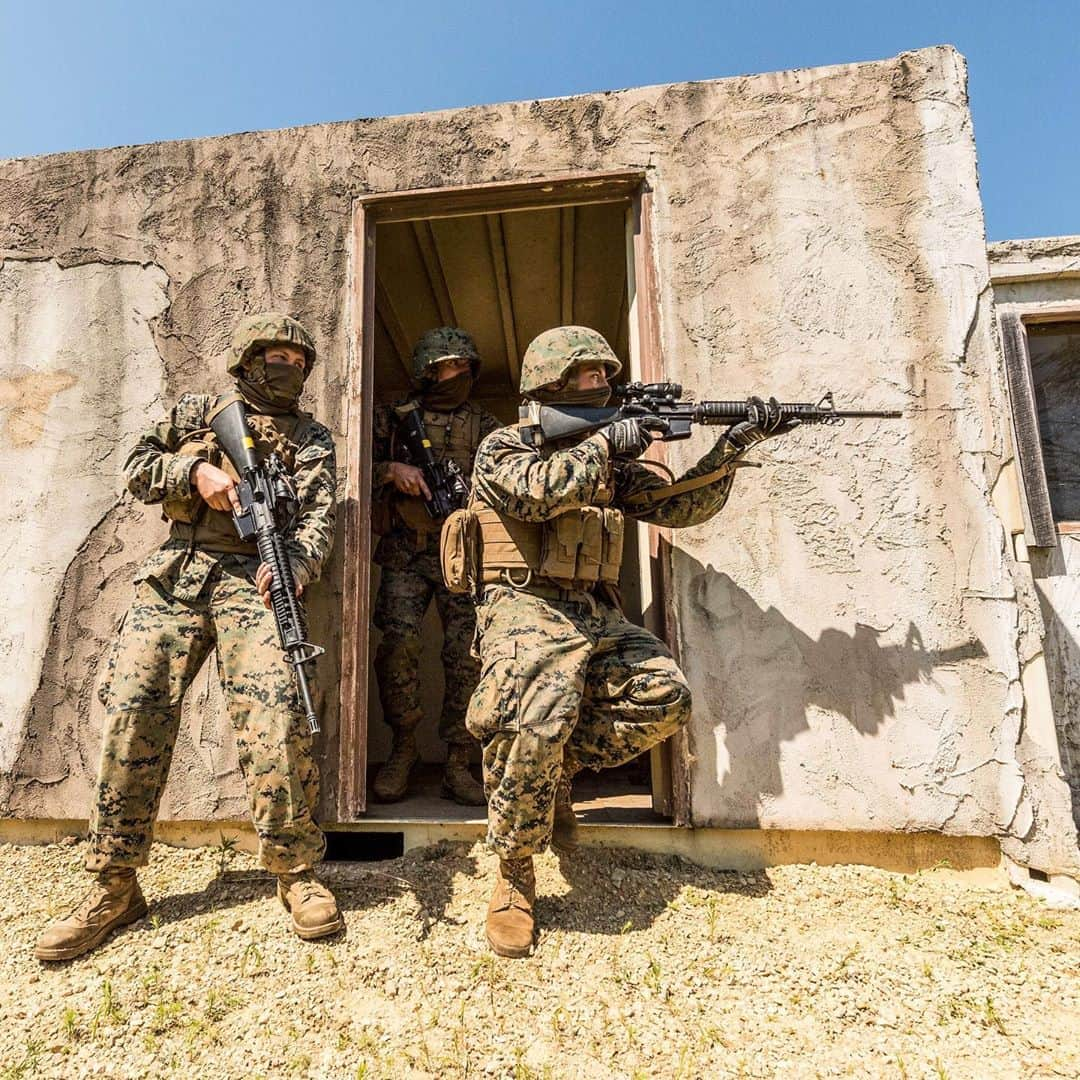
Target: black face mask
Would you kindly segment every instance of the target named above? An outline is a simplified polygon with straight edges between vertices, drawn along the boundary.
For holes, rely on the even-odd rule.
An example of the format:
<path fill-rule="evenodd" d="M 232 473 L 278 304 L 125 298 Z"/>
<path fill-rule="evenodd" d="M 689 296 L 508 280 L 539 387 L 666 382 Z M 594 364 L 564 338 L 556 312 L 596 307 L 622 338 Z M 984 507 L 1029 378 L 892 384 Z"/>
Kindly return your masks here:
<path fill-rule="evenodd" d="M 243 371 L 237 379 L 238 388 L 243 396 L 253 407 L 270 414 L 294 411 L 305 381 L 305 371 L 291 364 L 275 363 L 256 364 L 250 371 Z"/>
<path fill-rule="evenodd" d="M 426 384 L 419 398 L 421 405 L 426 409 L 442 412 L 452 411 L 465 402 L 471 392 L 474 380 L 471 372 L 465 371 L 442 381 Z"/>

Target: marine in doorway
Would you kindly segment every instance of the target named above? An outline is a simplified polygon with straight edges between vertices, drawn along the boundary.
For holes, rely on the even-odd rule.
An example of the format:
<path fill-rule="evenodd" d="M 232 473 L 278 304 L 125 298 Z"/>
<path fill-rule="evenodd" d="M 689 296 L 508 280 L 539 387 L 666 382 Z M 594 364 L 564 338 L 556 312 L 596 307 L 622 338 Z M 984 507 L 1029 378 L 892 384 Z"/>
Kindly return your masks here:
<path fill-rule="evenodd" d="M 535 887 L 533 857 L 551 845 L 568 854 L 578 845 L 570 783 L 579 770 L 612 768 L 625 763 L 677 731 L 691 716 L 691 690 L 667 648 L 652 634 L 625 619 L 619 607 L 617 589 L 625 516 L 670 528 L 703 524 L 722 509 L 731 490 L 735 463 L 752 445 L 788 429 L 775 402 L 761 402 L 757 420 L 732 426 L 697 464 L 675 482 L 638 461 L 652 439 L 637 418 L 623 418 L 588 437 L 535 448 L 523 442 L 515 425 L 500 429 L 483 442 L 476 457 L 470 506 L 446 530 L 447 556 L 455 534 L 464 550 L 479 536 L 479 552 L 445 564 L 478 567 L 477 646 L 482 673 L 468 710 L 468 728 L 482 744 L 484 780 L 488 801 L 488 841 L 499 857 L 499 873 L 487 916 L 487 938 L 496 954 L 513 957 L 527 956 L 533 946 Z M 568 325 L 543 332 L 527 347 L 519 386 L 524 399 L 547 403 L 604 406 L 621 365 L 606 340 L 593 329 Z"/>
<path fill-rule="evenodd" d="M 148 910 L 135 873 L 148 862 L 153 830 L 177 735 L 183 695 L 212 650 L 216 653 L 221 685 L 236 738 L 263 867 L 276 876 L 278 898 L 290 913 L 293 930 L 304 940 L 327 936 L 344 925 L 333 895 L 313 874 L 325 851 L 325 838 L 315 820 L 319 778 L 308 725 L 298 701 L 292 668 L 284 661 L 269 600 L 272 576 L 251 542 L 240 541 L 230 512 L 239 506 L 236 476 L 207 425 L 215 397 L 187 392 L 166 417 L 142 434 L 123 465 L 128 490 L 143 503 L 161 505 L 171 528 L 167 541 L 142 564 L 135 578 L 135 593 L 109 659 L 110 674 L 101 694 L 106 711 L 100 766 L 93 796 L 86 867 L 95 877 L 85 900 L 41 935 L 34 952 L 41 961 L 69 960 L 98 946 L 115 927 L 138 921 Z M 227 368 L 244 403 L 258 454 L 278 453 L 296 486 L 300 509 L 284 540 L 299 589 L 318 578 L 331 549 L 335 524 L 335 449 L 330 431 L 297 406 L 301 390 L 316 361 L 316 348 L 305 327 L 287 315 L 271 311 L 244 319 L 234 331 Z"/>
<path fill-rule="evenodd" d="M 419 682 L 422 620 L 433 599 L 443 628 L 442 661 L 445 688 L 438 731 L 448 750 L 441 795 L 464 805 L 484 805 L 484 791 L 469 769 L 470 755 L 476 744 L 465 725 L 466 708 L 480 672 L 470 650 L 476 620 L 471 597 L 451 594 L 444 585 L 439 560 L 439 533 L 442 521 L 431 516 L 423 503 L 431 494 L 420 467 L 407 459 L 400 432 L 405 414 L 418 408 L 437 462 L 454 461 L 467 482 L 480 441 L 502 425 L 493 415 L 469 400 L 479 370 L 480 356 L 470 335 L 455 327 L 440 327 L 427 331 L 417 342 L 412 355 L 414 394 L 404 401 L 376 408 L 374 419 L 373 512 L 375 530 L 382 533 L 373 557 L 382 570 L 372 619 L 383 635 L 373 659 L 383 717 L 394 735 L 390 755 L 373 780 L 376 799 L 387 804 L 406 797 L 411 773 L 419 759 L 416 732 L 423 718 Z"/>

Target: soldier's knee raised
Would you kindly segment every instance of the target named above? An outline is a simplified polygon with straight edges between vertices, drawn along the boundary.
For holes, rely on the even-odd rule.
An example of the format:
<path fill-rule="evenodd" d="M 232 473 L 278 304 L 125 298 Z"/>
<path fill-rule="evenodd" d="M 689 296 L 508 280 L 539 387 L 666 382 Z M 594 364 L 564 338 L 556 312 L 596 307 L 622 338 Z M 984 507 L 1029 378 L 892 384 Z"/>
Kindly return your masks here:
<path fill-rule="evenodd" d="M 628 686 L 628 696 L 635 705 L 656 710 L 662 712 L 673 728 L 686 723 L 691 713 L 692 698 L 690 689 L 680 671 L 658 673 L 652 672 L 635 677 Z"/>

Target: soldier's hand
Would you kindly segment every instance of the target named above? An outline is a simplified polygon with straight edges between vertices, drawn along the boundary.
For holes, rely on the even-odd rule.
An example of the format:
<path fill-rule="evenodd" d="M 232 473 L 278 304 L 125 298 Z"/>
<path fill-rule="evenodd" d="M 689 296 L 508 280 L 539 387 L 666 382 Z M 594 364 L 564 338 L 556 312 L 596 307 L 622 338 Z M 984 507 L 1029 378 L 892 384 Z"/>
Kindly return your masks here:
<path fill-rule="evenodd" d="M 418 467 L 399 462 L 392 462 L 388 470 L 388 477 L 398 491 L 410 496 L 420 496 L 430 500 L 432 496 L 429 488 L 425 481 L 422 470 Z"/>
<path fill-rule="evenodd" d="M 255 582 L 256 587 L 261 596 L 265 607 L 271 608 L 270 590 L 274 580 L 272 570 L 267 564 L 261 563 L 256 571 Z M 296 588 L 296 596 L 300 597 L 303 592 L 303 586 L 298 584 Z"/>
<path fill-rule="evenodd" d="M 226 512 L 233 510 L 239 512 L 240 504 L 235 482 L 231 476 L 222 470 L 204 461 L 195 466 L 191 477 L 200 495 L 212 509 Z"/>
<path fill-rule="evenodd" d="M 600 429 L 600 433 L 607 439 L 613 457 L 624 459 L 635 459 L 641 456 L 651 443 L 653 437 L 638 417 L 625 417 Z"/>
<path fill-rule="evenodd" d="M 759 397 L 755 396 L 748 399 L 748 419 L 732 426 L 726 433 L 726 440 L 737 449 L 745 450 L 776 435 L 783 434 L 799 426 L 801 422 L 796 418 L 784 417 L 776 397 L 770 397 L 767 401 Z"/>

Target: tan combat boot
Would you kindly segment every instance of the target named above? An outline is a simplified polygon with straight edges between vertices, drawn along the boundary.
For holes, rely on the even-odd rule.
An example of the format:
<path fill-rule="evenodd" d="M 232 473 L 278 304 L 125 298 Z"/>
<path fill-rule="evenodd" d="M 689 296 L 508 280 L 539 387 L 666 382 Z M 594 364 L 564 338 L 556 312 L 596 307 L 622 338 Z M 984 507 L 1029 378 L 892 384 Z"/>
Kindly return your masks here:
<path fill-rule="evenodd" d="M 580 842 L 578 824 L 572 802 L 572 779 L 564 770 L 557 785 L 554 802 L 554 816 L 551 846 L 558 854 L 570 854 L 578 849 Z"/>
<path fill-rule="evenodd" d="M 441 790 L 442 797 L 466 806 L 481 806 L 487 803 L 482 785 L 475 779 L 469 767 L 469 745 L 450 745 Z"/>
<path fill-rule="evenodd" d="M 293 930 L 301 939 L 311 940 L 330 935 L 343 928 L 344 922 L 333 895 L 328 888 L 317 879 L 311 869 L 294 874 L 279 874 L 277 892 L 282 905 L 291 913 Z"/>
<path fill-rule="evenodd" d="M 59 961 L 72 959 L 97 947 L 113 929 L 132 923 L 146 916 L 148 908 L 137 881 L 135 869 L 130 868 L 118 868 L 104 871 L 96 875 L 95 883 L 81 903 L 67 916 L 48 927 L 39 939 L 35 948 L 35 956 L 42 961 Z"/>
<path fill-rule="evenodd" d="M 534 943 L 535 925 L 533 915 L 535 899 L 535 879 L 532 857 L 505 860 L 500 859 L 498 879 L 488 909 L 486 925 L 487 938 L 493 951 L 501 956 L 517 958 L 528 956 Z"/>
<path fill-rule="evenodd" d="M 399 731 L 395 735 L 390 756 L 377 773 L 373 783 L 373 791 L 379 802 L 390 803 L 402 800 L 407 793 L 410 773 L 420 757 L 414 731 L 403 732 Z"/>

